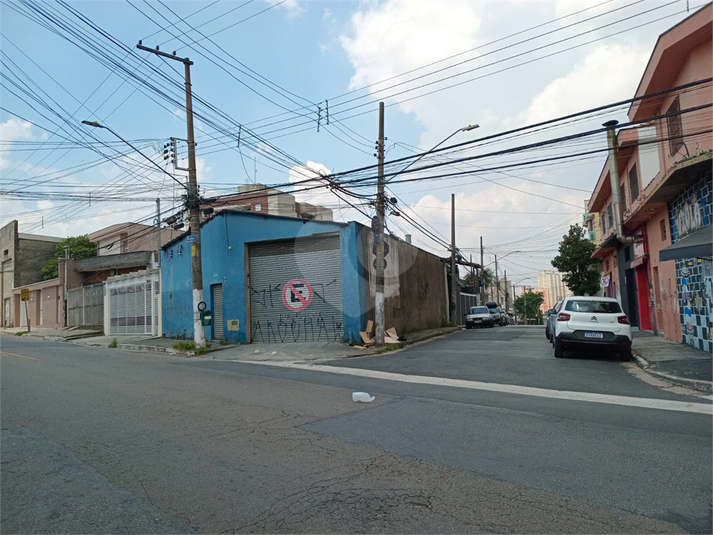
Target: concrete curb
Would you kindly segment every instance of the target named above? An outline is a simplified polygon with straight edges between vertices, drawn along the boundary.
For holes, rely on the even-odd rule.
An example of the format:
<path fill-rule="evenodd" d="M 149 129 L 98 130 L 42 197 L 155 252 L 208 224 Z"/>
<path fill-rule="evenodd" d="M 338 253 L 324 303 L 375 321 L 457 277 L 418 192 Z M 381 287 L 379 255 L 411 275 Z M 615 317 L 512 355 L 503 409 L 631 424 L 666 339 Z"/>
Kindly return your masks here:
<path fill-rule="evenodd" d="M 708 381 L 684 378 L 663 372 L 656 371 L 651 368 L 651 364 L 633 350 L 632 354 L 640 368 L 650 374 L 665 380 L 676 385 L 682 386 L 709 393 L 713 392 L 713 383 Z"/>

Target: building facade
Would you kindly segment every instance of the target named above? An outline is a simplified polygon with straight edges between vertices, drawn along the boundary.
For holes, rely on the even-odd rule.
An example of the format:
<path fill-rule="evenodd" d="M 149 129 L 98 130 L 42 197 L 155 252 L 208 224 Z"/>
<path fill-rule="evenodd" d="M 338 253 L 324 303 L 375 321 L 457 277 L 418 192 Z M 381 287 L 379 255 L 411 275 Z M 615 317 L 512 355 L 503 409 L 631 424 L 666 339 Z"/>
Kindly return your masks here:
<path fill-rule="evenodd" d="M 594 256 L 602 262 L 603 274 L 611 278 L 605 293 L 620 300 L 633 325 L 710 352 L 710 262 L 711 258 L 710 199 L 712 134 L 710 105 L 713 100 L 710 79 L 713 74 L 712 61 L 713 6 L 708 4 L 659 37 L 628 113 L 630 124 L 616 131 L 615 159 L 608 158 L 588 205 L 590 220 L 600 219 L 601 233 Z"/>
<path fill-rule="evenodd" d="M 375 285 L 373 245 L 373 231 L 359 224 L 297 219 L 243 211 L 221 211 L 201 224 L 201 241 L 204 302 L 212 317 L 206 330 L 206 338 L 215 341 L 280 343 L 313 341 L 343 341 L 359 344 L 368 319 L 373 320 Z M 387 237 L 388 253 L 385 274 L 384 304 L 386 328 L 394 327 L 398 334 L 442 325 L 448 315 L 445 266 L 440 258 L 392 237 Z M 161 267 L 163 336 L 193 339 L 193 293 L 191 271 L 191 234 L 186 234 L 163 247 Z"/>
<path fill-rule="evenodd" d="M 1 319 L 0 324 L 4 327 L 20 326 L 19 289 L 16 295 L 14 289 L 42 281 L 42 268 L 55 253 L 57 243 L 61 241 L 61 238 L 20 233 L 17 219 L 0 228 L 0 252 L 1 256 L 0 293 L 2 297 Z"/>
<path fill-rule="evenodd" d="M 564 299 L 565 297 L 573 295 L 563 280 L 563 274 L 559 272 L 548 270 L 542 270 L 537 277 L 537 289 L 543 293 L 544 299 L 541 309 L 545 311 L 553 308 L 557 301 Z"/>

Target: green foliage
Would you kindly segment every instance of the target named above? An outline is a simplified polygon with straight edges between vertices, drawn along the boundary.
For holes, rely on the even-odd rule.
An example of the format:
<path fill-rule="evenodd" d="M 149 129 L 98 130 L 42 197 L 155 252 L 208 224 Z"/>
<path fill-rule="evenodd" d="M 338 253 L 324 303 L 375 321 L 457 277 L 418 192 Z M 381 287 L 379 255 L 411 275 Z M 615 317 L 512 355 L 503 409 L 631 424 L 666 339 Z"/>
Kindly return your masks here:
<path fill-rule="evenodd" d="M 600 274 L 596 267 L 597 262 L 591 256 L 596 247 L 594 243 L 584 237 L 584 229 L 578 225 L 572 225 L 559 246 L 559 253 L 550 264 L 564 274 L 563 280 L 574 295 L 595 295 L 600 289 Z"/>
<path fill-rule="evenodd" d="M 390 344 L 386 346 L 377 350 L 377 354 L 381 354 L 399 349 L 399 345 L 397 344 Z"/>
<path fill-rule="evenodd" d="M 114 337 L 111 342 L 108 346 L 110 348 L 117 348 L 118 346 L 118 341 L 116 337 Z"/>
<path fill-rule="evenodd" d="M 95 243 L 89 241 L 88 235 L 81 235 L 83 236 L 72 237 L 62 240 L 57 243 L 54 255 L 49 259 L 41 270 L 42 274 L 43 280 L 47 280 L 58 277 L 58 260 L 65 257 L 65 250 L 68 240 L 70 248 L 70 258 L 75 259 L 82 259 L 96 256 L 96 252 L 97 248 Z"/>
<path fill-rule="evenodd" d="M 541 315 L 540 306 L 544 300 L 543 294 L 539 292 L 527 291 L 522 295 L 517 297 L 514 302 L 515 312 L 518 314 L 523 314 L 527 318 L 536 318 Z"/>
<path fill-rule="evenodd" d="M 470 284 L 471 284 L 477 288 L 480 287 L 489 287 L 492 283 L 494 279 L 493 271 L 489 268 L 484 268 L 477 271 L 474 276 L 471 272 L 467 273 L 463 280 Z M 485 284 L 481 286 L 481 281 Z"/>
<path fill-rule="evenodd" d="M 194 341 L 180 341 L 172 345 L 173 349 L 181 351 L 192 351 L 196 350 L 196 346 Z"/>
<path fill-rule="evenodd" d="M 207 352 L 207 348 L 205 347 L 198 347 L 195 352 L 196 355 L 205 355 Z"/>
<path fill-rule="evenodd" d="M 28 331 L 19 331 L 15 333 L 15 336 L 22 336 L 28 333 Z"/>

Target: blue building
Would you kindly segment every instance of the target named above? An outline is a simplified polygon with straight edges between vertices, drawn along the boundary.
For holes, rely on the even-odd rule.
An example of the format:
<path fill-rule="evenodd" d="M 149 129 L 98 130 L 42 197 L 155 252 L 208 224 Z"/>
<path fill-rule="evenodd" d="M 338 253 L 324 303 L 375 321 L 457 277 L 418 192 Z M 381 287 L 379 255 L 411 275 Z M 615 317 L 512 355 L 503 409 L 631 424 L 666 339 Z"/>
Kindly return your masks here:
<path fill-rule="evenodd" d="M 232 343 L 330 341 L 360 342 L 359 332 L 366 325 L 369 297 L 367 269 L 362 261 L 369 229 L 357 223 L 308 220 L 240 211 L 222 211 L 201 224 L 201 244 L 204 299 L 213 317 L 212 326 L 206 327 L 206 339 L 225 340 Z M 161 267 L 163 336 L 193 339 L 191 235 L 187 233 L 163 246 Z"/>

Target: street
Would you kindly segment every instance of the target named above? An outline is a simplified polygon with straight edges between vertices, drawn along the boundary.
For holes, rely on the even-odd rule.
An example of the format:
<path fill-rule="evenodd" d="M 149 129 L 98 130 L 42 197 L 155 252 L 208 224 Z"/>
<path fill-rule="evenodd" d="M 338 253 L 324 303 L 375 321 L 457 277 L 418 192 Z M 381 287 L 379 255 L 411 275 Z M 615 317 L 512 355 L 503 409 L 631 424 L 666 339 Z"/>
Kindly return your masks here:
<path fill-rule="evenodd" d="M 239 362 L 202 357 L 189 358 L 76 345 L 3 335 L 1 340 L 2 506 L 0 531 L 4 533 L 249 533 L 253 532 L 524 533 L 711 533 L 712 432 L 710 398 L 642 378 L 635 364 L 593 355 L 555 359 L 542 328 L 508 326 L 468 330 L 390 353 L 311 364 Z M 373 403 L 353 403 L 351 393 L 362 390 L 376 397 Z"/>

